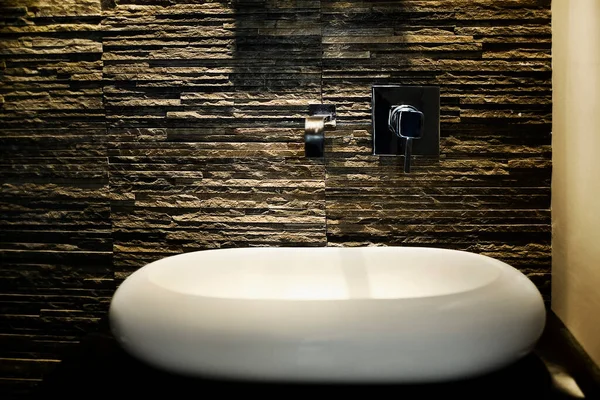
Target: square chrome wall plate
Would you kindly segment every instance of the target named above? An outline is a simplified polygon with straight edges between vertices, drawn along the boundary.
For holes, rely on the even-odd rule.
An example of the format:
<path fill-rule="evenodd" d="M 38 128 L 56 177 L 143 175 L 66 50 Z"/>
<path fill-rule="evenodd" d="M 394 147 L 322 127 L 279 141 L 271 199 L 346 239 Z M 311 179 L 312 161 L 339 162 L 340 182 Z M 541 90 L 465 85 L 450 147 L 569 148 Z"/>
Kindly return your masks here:
<path fill-rule="evenodd" d="M 372 89 L 372 112 L 373 134 L 373 155 L 396 156 L 404 154 L 404 141 L 388 128 L 389 112 L 393 106 L 403 105 L 411 105 L 424 114 L 424 124 L 422 137 L 413 143 L 412 155 L 439 156 L 440 116 L 440 91 L 438 86 L 413 86 L 391 85 L 374 85 Z"/>

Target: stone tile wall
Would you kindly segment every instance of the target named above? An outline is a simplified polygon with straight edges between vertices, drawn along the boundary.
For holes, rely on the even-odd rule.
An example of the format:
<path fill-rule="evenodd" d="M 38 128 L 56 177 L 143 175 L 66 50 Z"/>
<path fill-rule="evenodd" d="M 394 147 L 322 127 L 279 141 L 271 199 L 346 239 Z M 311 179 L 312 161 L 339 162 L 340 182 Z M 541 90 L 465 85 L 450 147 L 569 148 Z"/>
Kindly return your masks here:
<path fill-rule="evenodd" d="M 27 393 L 84 334 L 98 328 L 117 283 L 145 263 L 172 254 L 210 248 L 252 246 L 342 246 L 375 245 L 432 246 L 472 251 L 501 259 L 526 272 L 548 296 L 550 273 L 551 38 L 549 0 L 407 0 L 403 1 L 265 0 L 216 1 L 6 0 L 0 5 L 0 258 L 0 392 Z M 371 156 L 370 89 L 373 84 L 439 85 L 441 90 L 441 159 L 417 159 L 412 174 L 402 174 L 401 159 Z M 338 108 L 338 129 L 327 132 L 325 160 L 305 159 L 303 148 L 303 119 L 310 103 L 335 103 Z"/>

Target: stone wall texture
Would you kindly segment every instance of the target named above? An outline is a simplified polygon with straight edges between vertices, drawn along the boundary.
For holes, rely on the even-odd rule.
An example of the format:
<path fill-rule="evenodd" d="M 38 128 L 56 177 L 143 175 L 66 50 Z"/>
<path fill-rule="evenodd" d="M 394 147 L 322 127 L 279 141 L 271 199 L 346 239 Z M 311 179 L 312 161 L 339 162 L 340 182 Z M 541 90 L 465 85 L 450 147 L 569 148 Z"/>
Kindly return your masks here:
<path fill-rule="evenodd" d="M 0 394 L 28 393 L 82 336 L 102 326 L 113 290 L 120 281 L 146 263 L 169 255 L 201 249 L 253 246 L 354 246 L 377 245 L 430 246 L 466 250 L 498 258 L 526 272 L 547 297 L 550 275 L 551 71 L 550 0 L 362 0 L 185 0 L 6 0 L 0 4 L 0 258 Z M 439 159 L 417 159 L 412 174 L 403 174 L 401 158 L 371 156 L 370 88 L 374 84 L 437 85 L 441 90 L 441 155 Z M 327 132 L 325 160 L 304 158 L 303 121 L 310 103 L 332 103 L 338 106 L 338 128 Z"/>

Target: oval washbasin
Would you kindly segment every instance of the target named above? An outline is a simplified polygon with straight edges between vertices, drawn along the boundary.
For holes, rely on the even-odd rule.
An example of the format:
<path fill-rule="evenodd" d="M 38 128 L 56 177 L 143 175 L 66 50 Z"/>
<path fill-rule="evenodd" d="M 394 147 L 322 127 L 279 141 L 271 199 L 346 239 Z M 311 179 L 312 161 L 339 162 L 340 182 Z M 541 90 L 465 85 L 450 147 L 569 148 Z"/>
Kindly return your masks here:
<path fill-rule="evenodd" d="M 531 351 L 545 326 L 545 309 L 540 293 L 530 280 L 513 267 L 492 258 L 467 252 L 431 248 L 364 247 L 360 248 L 254 248 L 199 251 L 170 257 L 149 264 L 135 272 L 124 281 L 114 295 L 110 309 L 110 321 L 113 334 L 126 351 L 151 365 L 184 375 L 276 381 L 331 382 L 382 382 L 413 383 L 452 380 L 484 374 L 514 362 Z"/>

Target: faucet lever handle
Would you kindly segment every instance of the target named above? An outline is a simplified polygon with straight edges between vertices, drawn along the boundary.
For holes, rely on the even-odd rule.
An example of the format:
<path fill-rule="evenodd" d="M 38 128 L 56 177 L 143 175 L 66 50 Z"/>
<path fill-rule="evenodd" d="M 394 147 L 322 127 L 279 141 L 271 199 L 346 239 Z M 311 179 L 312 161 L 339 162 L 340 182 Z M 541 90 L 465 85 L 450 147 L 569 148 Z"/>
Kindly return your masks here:
<path fill-rule="evenodd" d="M 404 171 L 405 173 L 409 173 L 411 169 L 411 164 L 412 146 L 413 138 L 409 137 L 405 137 L 405 146 L 404 167 Z"/>
<path fill-rule="evenodd" d="M 423 133 L 424 119 L 424 114 L 412 105 L 397 105 L 390 108 L 388 120 L 388 127 L 400 138 L 405 140 L 404 172 L 410 172 L 413 139 L 420 139 Z"/>

